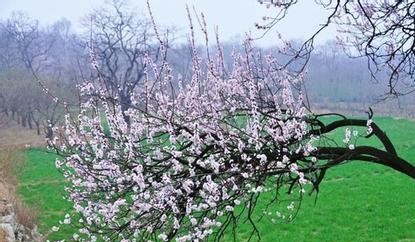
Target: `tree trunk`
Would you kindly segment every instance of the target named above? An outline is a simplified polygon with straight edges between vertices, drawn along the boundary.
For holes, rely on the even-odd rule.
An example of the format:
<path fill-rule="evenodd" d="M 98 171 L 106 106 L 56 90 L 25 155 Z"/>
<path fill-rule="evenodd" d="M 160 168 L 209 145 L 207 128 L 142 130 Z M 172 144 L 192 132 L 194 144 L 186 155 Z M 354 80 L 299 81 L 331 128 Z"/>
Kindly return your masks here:
<path fill-rule="evenodd" d="M 49 121 L 46 127 L 46 138 L 48 139 L 52 139 L 53 137 L 53 127 L 54 125 L 50 122 Z"/>
<path fill-rule="evenodd" d="M 31 114 L 28 114 L 27 118 L 27 122 L 29 129 L 33 129 L 32 121 L 32 117 Z"/>
<path fill-rule="evenodd" d="M 23 115 L 21 117 L 21 125 L 24 127 L 26 127 L 26 123 L 27 119 L 26 121 L 26 117 L 27 116 Z"/>
<path fill-rule="evenodd" d="M 38 121 L 34 121 L 36 127 L 37 133 L 37 135 L 40 135 L 40 125 Z"/>

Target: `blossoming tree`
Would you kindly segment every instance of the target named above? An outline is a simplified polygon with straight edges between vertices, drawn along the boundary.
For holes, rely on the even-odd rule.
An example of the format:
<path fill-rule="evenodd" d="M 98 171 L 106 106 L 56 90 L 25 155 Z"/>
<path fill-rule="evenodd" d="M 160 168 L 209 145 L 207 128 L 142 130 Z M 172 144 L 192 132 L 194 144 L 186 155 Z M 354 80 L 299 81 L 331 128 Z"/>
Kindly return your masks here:
<path fill-rule="evenodd" d="M 299 200 L 306 193 L 316 192 L 327 170 L 350 160 L 358 160 L 380 164 L 415 178 L 415 167 L 398 156 L 390 140 L 371 119 L 371 112 L 368 120 L 350 119 L 333 113 L 334 119 L 324 119 L 324 115 L 318 115 L 308 112 L 304 106 L 299 86 L 301 77 L 281 68 L 273 55 L 261 55 L 247 40 L 244 53 L 233 53 L 234 62 L 230 70 L 226 70 L 219 44 L 214 57 L 201 58 L 194 50 L 191 75 L 186 78 L 176 73 L 165 60 L 157 63 L 146 56 L 143 88 L 136 91 L 131 97 L 132 106 L 123 113 L 119 98 L 110 95 L 99 83 L 87 82 L 80 89 L 83 99 L 79 116 L 67 114 L 63 133 L 50 142 L 64 158 L 55 162 L 69 182 L 67 187 L 68 197 L 79 217 L 75 222 L 81 226 L 79 234 L 74 234 L 74 240 L 93 241 L 100 239 L 107 241 L 201 241 L 209 238 L 219 241 L 227 231 L 232 232 L 243 220 L 252 226 L 251 238 L 261 238 L 256 226 L 255 211 L 259 205 L 265 211 L 278 203 L 281 191 L 286 191 L 293 202 Z M 343 145 L 334 145 L 326 134 L 346 127 Z M 375 138 L 381 141 L 383 148 L 364 146 L 356 142 L 361 138 Z M 167 51 L 162 45 L 163 53 L 166 58 Z M 288 205 L 288 209 L 294 209 L 294 203 Z M 64 223 L 71 222 L 68 216 Z M 126 123 L 125 114 L 130 118 Z M 278 217 L 285 217 L 278 212 Z"/>

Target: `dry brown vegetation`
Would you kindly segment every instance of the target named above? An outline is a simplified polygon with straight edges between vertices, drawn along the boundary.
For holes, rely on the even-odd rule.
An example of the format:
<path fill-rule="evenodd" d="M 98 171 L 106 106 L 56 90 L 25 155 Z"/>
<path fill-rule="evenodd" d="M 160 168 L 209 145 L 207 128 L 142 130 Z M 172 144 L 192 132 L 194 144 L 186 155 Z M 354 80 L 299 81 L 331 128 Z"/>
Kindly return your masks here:
<path fill-rule="evenodd" d="M 1 228 L 0 230 L 0 242 L 5 242 L 6 240 L 6 234 Z"/>

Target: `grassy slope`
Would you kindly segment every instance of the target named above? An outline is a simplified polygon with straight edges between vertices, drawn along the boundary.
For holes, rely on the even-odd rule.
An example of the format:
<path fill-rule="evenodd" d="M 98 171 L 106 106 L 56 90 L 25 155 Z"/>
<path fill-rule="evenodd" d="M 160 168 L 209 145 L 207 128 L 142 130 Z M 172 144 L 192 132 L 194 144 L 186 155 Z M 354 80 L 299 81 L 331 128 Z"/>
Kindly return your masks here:
<path fill-rule="evenodd" d="M 258 225 L 262 235 L 262 241 L 404 241 L 415 241 L 415 182 L 405 176 L 380 166 L 354 161 L 330 170 L 322 184 L 316 206 L 314 202 L 314 196 L 305 198 L 298 216 L 292 223 L 279 222 L 273 225 L 269 220 L 264 220 Z M 41 231 L 45 232 L 59 220 L 63 218 L 70 205 L 61 198 L 63 189 L 62 178 L 54 167 L 54 156 L 37 149 L 27 150 L 27 165 L 20 177 L 20 193 L 26 202 L 40 210 L 40 223 Z M 404 158 L 415 162 L 415 122 L 388 118 L 379 118 L 375 120 L 387 133 L 396 146 L 399 154 Z M 247 237 L 247 225 L 242 225 L 238 233 L 238 241 L 244 241 Z M 70 231 L 62 230 L 55 235 L 51 235 L 50 239 L 66 238 Z M 371 144 L 377 146 L 378 142 Z"/>

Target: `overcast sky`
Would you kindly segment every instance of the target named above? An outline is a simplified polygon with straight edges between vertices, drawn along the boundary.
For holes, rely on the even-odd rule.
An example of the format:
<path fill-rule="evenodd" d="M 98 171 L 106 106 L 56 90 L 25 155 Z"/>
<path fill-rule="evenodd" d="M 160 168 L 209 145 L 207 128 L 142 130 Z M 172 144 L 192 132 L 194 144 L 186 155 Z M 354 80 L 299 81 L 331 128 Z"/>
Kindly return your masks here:
<path fill-rule="evenodd" d="M 261 22 L 262 17 L 266 15 L 271 16 L 274 10 L 270 10 L 257 3 L 257 0 L 151 0 L 152 10 L 155 16 L 157 23 L 167 26 L 175 26 L 175 28 L 180 30 L 179 35 L 185 36 L 188 24 L 186 12 L 185 8 L 186 4 L 205 14 L 211 33 L 213 33 L 215 25 L 219 27 L 220 39 L 241 41 L 246 32 L 252 32 L 253 37 L 260 36 L 261 32 L 255 29 L 254 22 Z M 64 17 L 70 20 L 73 24 L 75 30 L 80 30 L 80 19 L 95 7 L 100 7 L 106 0 L 0 0 L 0 18 L 4 19 L 8 17 L 12 11 L 17 10 L 25 12 L 30 16 L 34 18 L 39 19 L 41 23 L 46 24 L 51 23 Z M 259 44 L 264 45 L 272 45 L 276 39 L 276 31 L 281 32 L 285 39 L 302 39 L 306 38 L 317 29 L 324 20 L 327 15 L 322 9 L 314 5 L 314 1 L 308 0 L 304 0 L 297 6 L 290 11 L 287 19 L 270 32 L 261 40 Z M 146 0 L 129 0 L 130 4 L 134 6 L 140 14 L 147 14 L 146 4 Z M 328 29 L 319 36 L 317 42 L 322 43 L 329 39 L 334 39 L 336 34 L 334 29 Z"/>

